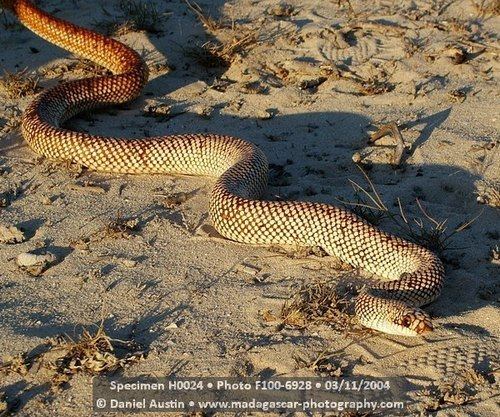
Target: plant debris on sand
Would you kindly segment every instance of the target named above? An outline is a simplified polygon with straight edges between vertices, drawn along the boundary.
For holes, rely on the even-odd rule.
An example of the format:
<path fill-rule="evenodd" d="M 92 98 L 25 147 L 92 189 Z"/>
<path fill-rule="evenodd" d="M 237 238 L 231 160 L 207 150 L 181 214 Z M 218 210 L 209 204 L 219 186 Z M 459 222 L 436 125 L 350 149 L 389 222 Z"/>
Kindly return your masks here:
<path fill-rule="evenodd" d="M 306 358 L 297 355 L 293 357 L 299 368 L 305 367 L 314 371 L 315 373 L 324 378 L 330 377 L 331 378 L 338 378 L 346 375 L 347 370 L 352 367 L 352 363 L 343 357 L 338 357 L 338 354 L 334 352 L 323 351 L 313 358 Z"/>
<path fill-rule="evenodd" d="M 98 23 L 97 21 L 96 26 L 98 30 L 102 31 L 108 35 L 117 36 L 121 36 L 130 32 L 143 31 L 154 34 L 162 33 L 161 26 L 162 19 L 166 13 L 161 13 L 153 2 L 144 2 L 133 0 L 121 0 L 118 4 L 118 8 L 121 13 L 120 17 L 116 18 L 113 13 L 108 11 L 102 6 L 103 13 L 110 18 Z"/>
<path fill-rule="evenodd" d="M 455 376 L 453 380 L 441 382 L 433 385 L 418 394 L 425 399 L 421 405 L 424 411 L 432 412 L 452 407 L 465 405 L 477 401 L 479 393 L 485 388 L 492 386 L 495 382 L 495 371 L 491 372 L 481 373 L 474 369 L 470 368 L 465 370 L 460 374 Z"/>
<path fill-rule="evenodd" d="M 57 374 L 75 374 L 81 372 L 91 375 L 98 375 L 103 373 L 112 372 L 136 362 L 142 358 L 144 352 L 136 352 L 121 358 L 117 356 L 113 342 L 124 343 L 113 339 L 107 335 L 101 326 L 94 335 L 84 329 L 80 338 L 76 341 L 65 335 L 58 338 L 52 342 L 52 350 L 63 353 L 52 365 Z"/>
<path fill-rule="evenodd" d="M 206 42 L 200 46 L 186 50 L 186 55 L 191 57 L 196 60 L 199 64 L 208 68 L 221 67 L 228 67 L 239 54 L 243 54 L 246 50 L 257 43 L 259 35 L 258 29 L 251 27 L 246 27 L 242 25 L 238 25 L 234 22 L 216 21 L 205 13 L 198 4 L 185 0 L 186 4 L 193 13 L 195 13 L 198 19 L 214 39 Z"/>
<path fill-rule="evenodd" d="M 37 373 L 41 369 L 48 371 L 52 391 L 60 390 L 75 375 L 81 373 L 93 376 L 114 372 L 138 362 L 145 357 L 145 352 L 137 349 L 134 343 L 109 338 L 101 324 L 95 335 L 84 329 L 80 337 L 74 340 L 65 334 L 49 340 L 43 352 L 35 355 L 20 355 L 4 360 L 0 363 L 0 371 L 6 374 L 17 373 L 22 376 L 27 375 L 30 368 L 37 365 Z"/>
<path fill-rule="evenodd" d="M 304 328 L 309 324 L 326 324 L 339 331 L 344 331 L 352 326 L 353 317 L 348 314 L 349 301 L 338 294 L 335 283 L 323 281 L 316 282 L 304 285 L 293 295 L 289 301 L 284 304 L 281 312 L 281 316 L 283 325 L 289 325 L 293 327 Z"/>
<path fill-rule="evenodd" d="M 25 69 L 14 73 L 4 71 L 4 75 L 0 79 L 0 92 L 2 92 L 10 99 L 16 99 L 28 96 L 40 91 L 41 87 L 39 85 L 39 78 L 28 73 L 27 69 Z"/>

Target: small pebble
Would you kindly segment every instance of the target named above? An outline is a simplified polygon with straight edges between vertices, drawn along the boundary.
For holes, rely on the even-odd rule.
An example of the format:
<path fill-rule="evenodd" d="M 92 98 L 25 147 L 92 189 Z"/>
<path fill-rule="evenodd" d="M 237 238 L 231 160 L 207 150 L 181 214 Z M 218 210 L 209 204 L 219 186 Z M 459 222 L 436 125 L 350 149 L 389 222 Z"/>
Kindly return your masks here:
<path fill-rule="evenodd" d="M 355 152 L 352 156 L 352 158 L 353 162 L 357 164 L 361 163 L 362 159 L 361 154 L 359 152 Z"/>
<path fill-rule="evenodd" d="M 465 62 L 467 58 L 466 52 L 462 49 L 458 47 L 451 47 L 446 51 L 446 55 L 450 58 L 453 64 L 457 65 L 461 64 Z"/>
<path fill-rule="evenodd" d="M 267 110 L 263 110 L 258 112 L 257 117 L 262 120 L 266 120 L 271 119 L 274 115 L 272 111 L 268 109 Z"/>
<path fill-rule="evenodd" d="M 24 242 L 26 238 L 23 231 L 14 226 L 8 226 L 0 224 L 0 243 L 12 244 Z"/>
<path fill-rule="evenodd" d="M 137 261 L 131 259 L 121 258 L 118 260 L 122 263 L 121 264 L 125 266 L 125 267 L 132 268 L 136 266 L 137 266 Z"/>
<path fill-rule="evenodd" d="M 50 205 L 52 204 L 52 200 L 47 196 L 42 196 L 41 199 L 41 203 L 44 205 Z"/>
<path fill-rule="evenodd" d="M 19 267 L 23 270 L 34 276 L 38 276 L 54 263 L 56 262 L 57 258 L 54 254 L 50 252 L 46 252 L 43 254 L 34 254 L 29 252 L 18 254 L 16 261 Z"/>
<path fill-rule="evenodd" d="M 213 108 L 208 106 L 204 106 L 200 105 L 201 106 L 196 106 L 192 109 L 195 114 L 202 118 L 206 118 L 206 119 L 210 118 L 211 115 L 213 111 Z"/>
<path fill-rule="evenodd" d="M 242 264 L 237 268 L 242 272 L 251 275 L 257 275 L 260 271 L 261 269 L 255 266 L 246 264 Z"/>

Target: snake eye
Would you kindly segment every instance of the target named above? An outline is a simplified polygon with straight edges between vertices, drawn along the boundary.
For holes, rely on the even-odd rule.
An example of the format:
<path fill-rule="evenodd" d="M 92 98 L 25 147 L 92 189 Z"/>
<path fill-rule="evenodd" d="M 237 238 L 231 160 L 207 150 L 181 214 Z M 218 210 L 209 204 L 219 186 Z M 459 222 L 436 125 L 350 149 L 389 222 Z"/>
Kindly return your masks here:
<path fill-rule="evenodd" d="M 408 315 L 404 316 L 401 325 L 408 328 L 411 324 L 412 320 L 412 317 Z"/>

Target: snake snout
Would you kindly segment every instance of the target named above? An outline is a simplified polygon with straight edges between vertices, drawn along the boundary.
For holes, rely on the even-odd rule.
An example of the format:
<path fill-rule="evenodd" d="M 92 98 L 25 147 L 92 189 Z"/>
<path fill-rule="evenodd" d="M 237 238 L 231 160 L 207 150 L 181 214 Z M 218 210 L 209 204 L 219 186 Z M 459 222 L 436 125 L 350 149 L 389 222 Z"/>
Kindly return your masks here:
<path fill-rule="evenodd" d="M 410 310 L 405 313 L 398 324 L 417 334 L 421 334 L 433 331 L 434 328 L 431 320 L 429 315 L 422 310 L 418 309 L 413 309 L 415 310 Z"/>

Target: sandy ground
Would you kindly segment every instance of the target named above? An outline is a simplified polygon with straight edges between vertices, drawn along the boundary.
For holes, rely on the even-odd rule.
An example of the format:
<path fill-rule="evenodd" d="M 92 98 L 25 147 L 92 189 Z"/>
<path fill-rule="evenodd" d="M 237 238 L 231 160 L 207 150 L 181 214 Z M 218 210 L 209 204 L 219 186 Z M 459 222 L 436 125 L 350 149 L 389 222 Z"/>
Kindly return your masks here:
<path fill-rule="evenodd" d="M 39 159 L 24 143 L 17 126 L 20 114 L 35 94 L 29 86 L 16 98 L 4 84 L 0 92 L 0 224 L 23 229 L 24 242 L 0 245 L 0 352 L 4 369 L 0 377 L 3 406 L 22 416 L 91 415 L 91 376 L 78 372 L 59 390 L 50 390 L 51 373 L 29 362 L 52 339 L 64 333 L 77 340 L 85 328 L 94 333 L 101 322 L 110 338 L 133 341 L 147 356 L 123 371 L 124 376 L 172 374 L 191 376 L 257 374 L 313 376 L 316 370 L 299 365 L 298 356 L 313 362 L 320 352 L 331 353 L 332 367 L 346 360 L 345 375 L 407 376 L 411 389 L 425 390 L 407 414 L 450 416 L 492 416 L 498 408 L 497 338 L 499 334 L 498 285 L 499 211 L 494 207 L 500 172 L 499 148 L 498 49 L 494 36 L 500 21 L 491 1 L 351 1 L 293 1 L 278 7 L 274 1 L 232 0 L 199 1 L 202 8 L 216 23 L 205 27 L 182 0 L 147 2 L 147 31 L 124 24 L 114 36 L 143 53 L 153 73 L 143 95 L 130 105 L 87 114 L 69 122 L 71 128 L 94 133 L 132 137 L 181 132 L 217 132 L 246 138 L 263 148 L 272 164 L 269 196 L 340 204 L 338 200 L 359 201 L 350 181 L 368 186 L 352 157 L 357 151 L 368 175 L 390 210 L 396 211 L 399 198 L 409 221 L 423 219 L 427 228 L 433 227 L 416 203 L 417 198 L 428 215 L 446 223 L 448 234 L 461 224 L 480 215 L 469 227 L 451 237 L 443 254 L 447 278 L 441 297 L 428 308 L 437 330 L 425 338 L 406 338 L 366 332 L 339 331 L 327 325 L 310 324 L 303 329 L 277 325 L 268 317 L 279 316 L 282 305 L 303 283 L 347 278 L 358 273 L 339 271 L 335 260 L 287 248 L 288 255 L 274 248 L 254 247 L 223 240 L 211 231 L 206 209 L 212 180 L 182 177 L 106 175 Z M 11 74 L 26 68 L 25 77 L 37 77 L 41 90 L 64 80 L 89 76 L 89 68 L 15 23 L 11 15 L 0 18 L 0 67 Z M 44 1 L 39 3 L 54 15 L 99 30 L 113 28 L 109 21 L 125 22 L 137 17 L 122 1 Z M 382 124 L 397 122 L 408 148 L 398 169 L 389 166 L 392 147 L 367 145 L 367 136 Z M 52 252 L 58 261 L 39 274 L 31 275 L 17 266 L 15 257 L 27 251 Z M 226 67 L 205 52 L 206 48 L 223 43 Z M 132 219 L 131 229 L 110 230 L 109 224 L 117 219 Z M 379 225 L 402 236 L 406 232 L 387 217 Z M 28 352 L 17 372 L 9 362 Z"/>

